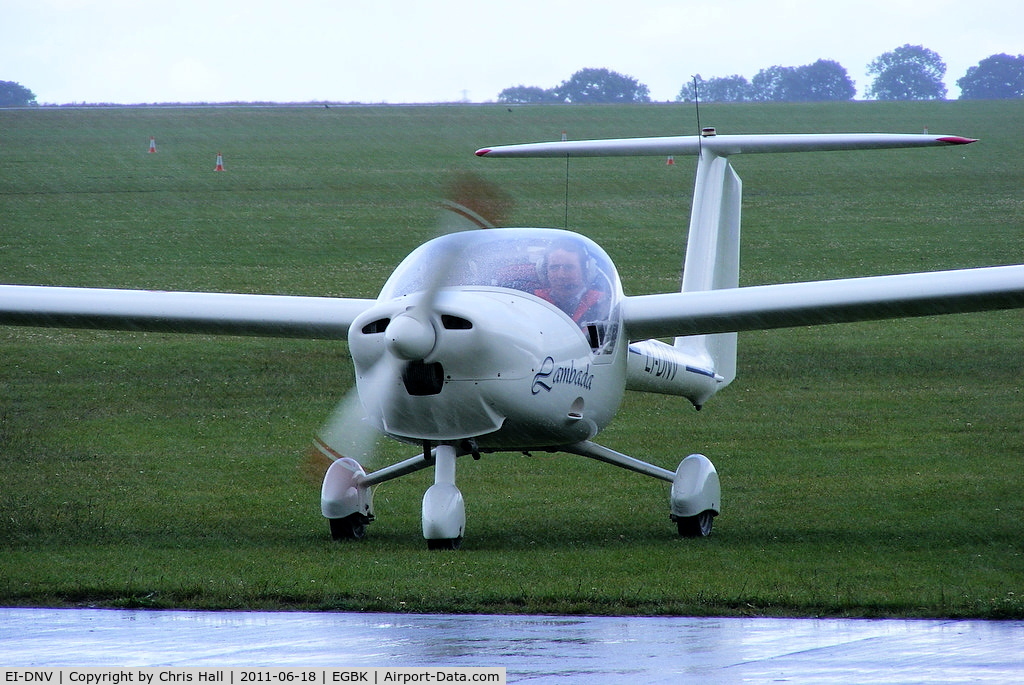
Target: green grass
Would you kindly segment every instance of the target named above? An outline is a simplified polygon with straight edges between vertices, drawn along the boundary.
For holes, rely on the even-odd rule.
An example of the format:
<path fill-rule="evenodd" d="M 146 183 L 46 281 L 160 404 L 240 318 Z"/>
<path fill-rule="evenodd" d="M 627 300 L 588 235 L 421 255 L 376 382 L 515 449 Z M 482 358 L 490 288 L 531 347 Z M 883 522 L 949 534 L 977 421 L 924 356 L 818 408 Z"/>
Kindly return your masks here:
<path fill-rule="evenodd" d="M 429 553 L 419 532 L 420 499 L 432 476 L 428 471 L 380 486 L 369 539 L 356 544 L 332 544 L 318 509 L 319 487 L 300 473 L 309 438 L 352 381 L 346 346 L 329 342 L 0 328 L 0 604 L 404 611 L 1024 618 L 1024 354 L 1024 313 L 1004 312 L 743 334 L 737 382 L 696 414 L 681 398 L 631 394 L 601 442 L 671 469 L 691 451 L 709 454 L 723 479 L 723 513 L 708 540 L 680 540 L 668 518 L 666 484 L 567 455 L 487 455 L 480 461 L 460 460 L 458 479 L 467 501 L 468 537 L 458 554 Z M 562 226 L 566 217 L 564 160 L 477 160 L 478 146 L 549 139 L 673 134 L 695 128 L 685 106 L 402 108 L 0 111 L 0 282 L 373 297 L 399 259 L 434 231 L 434 203 L 456 171 L 474 171 L 503 186 L 515 201 L 512 224 Z M 980 137 L 981 143 L 956 149 L 751 156 L 733 162 L 744 181 L 742 283 L 751 284 L 1024 262 L 1024 143 L 1019 134 L 1024 102 L 704 106 L 701 121 L 724 132 L 930 131 Z M 603 244 L 619 266 L 628 295 L 676 289 L 694 170 L 692 159 L 573 160 L 568 224 Z M 407 456 L 408 447 L 385 445 L 387 461 Z M 216 152 L 223 151 L 227 172 L 213 173 Z M 160 152 L 146 153 L 151 134 Z"/>

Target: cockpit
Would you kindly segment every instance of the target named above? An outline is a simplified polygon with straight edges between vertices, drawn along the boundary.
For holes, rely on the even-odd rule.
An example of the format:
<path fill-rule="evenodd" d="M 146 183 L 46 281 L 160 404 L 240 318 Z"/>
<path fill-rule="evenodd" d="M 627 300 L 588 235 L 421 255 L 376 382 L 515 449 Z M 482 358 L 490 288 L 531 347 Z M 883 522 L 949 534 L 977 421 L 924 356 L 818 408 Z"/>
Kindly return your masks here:
<path fill-rule="evenodd" d="M 539 298 L 557 307 L 579 325 L 596 353 L 609 354 L 615 341 L 618 310 L 622 297 L 621 284 L 611 260 L 597 244 L 581 235 L 557 229 L 503 228 L 452 233 L 426 243 L 409 255 L 386 282 L 380 294 L 382 299 L 392 299 L 436 288 L 469 287 L 510 289 Z"/>

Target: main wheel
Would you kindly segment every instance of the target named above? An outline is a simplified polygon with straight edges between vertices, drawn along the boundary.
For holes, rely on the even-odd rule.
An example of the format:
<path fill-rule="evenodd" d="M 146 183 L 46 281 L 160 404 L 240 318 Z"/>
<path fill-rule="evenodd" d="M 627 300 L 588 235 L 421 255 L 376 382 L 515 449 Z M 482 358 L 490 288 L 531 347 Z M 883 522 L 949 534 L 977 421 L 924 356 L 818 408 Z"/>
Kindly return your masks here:
<path fill-rule="evenodd" d="M 705 537 L 711 535 L 715 513 L 711 510 L 707 510 L 695 516 L 687 517 L 681 517 L 676 519 L 679 536 L 690 538 Z"/>
<path fill-rule="evenodd" d="M 461 546 L 463 537 L 456 537 L 458 538 L 444 539 L 428 539 L 427 542 L 428 550 L 458 550 Z"/>
<path fill-rule="evenodd" d="M 370 521 L 366 515 L 359 513 L 353 513 L 346 517 L 335 519 L 329 519 L 331 535 L 333 540 L 362 540 L 366 535 L 367 527 Z"/>

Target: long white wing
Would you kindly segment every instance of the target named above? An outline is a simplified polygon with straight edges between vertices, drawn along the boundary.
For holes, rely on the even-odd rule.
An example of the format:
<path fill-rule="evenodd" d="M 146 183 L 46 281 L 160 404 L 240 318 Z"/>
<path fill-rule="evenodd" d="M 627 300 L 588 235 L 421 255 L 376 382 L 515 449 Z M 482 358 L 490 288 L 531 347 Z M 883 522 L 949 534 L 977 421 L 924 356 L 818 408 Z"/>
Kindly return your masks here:
<path fill-rule="evenodd" d="M 1008 266 L 784 284 L 627 297 L 623 304 L 624 327 L 630 340 L 824 324 L 1024 307 L 1024 265 Z"/>
<path fill-rule="evenodd" d="M 0 285 L 0 324 L 126 330 L 333 339 L 346 339 L 351 322 L 375 301 L 366 299 L 222 293 L 153 291 L 13 285 Z"/>
<path fill-rule="evenodd" d="M 838 133 L 834 134 L 769 134 L 659 137 L 545 142 L 490 147 L 477 150 L 476 156 L 514 158 L 569 157 L 697 155 L 705 151 L 722 157 L 743 153 L 826 151 L 899 148 L 967 144 L 976 140 L 959 136 L 918 134 Z"/>

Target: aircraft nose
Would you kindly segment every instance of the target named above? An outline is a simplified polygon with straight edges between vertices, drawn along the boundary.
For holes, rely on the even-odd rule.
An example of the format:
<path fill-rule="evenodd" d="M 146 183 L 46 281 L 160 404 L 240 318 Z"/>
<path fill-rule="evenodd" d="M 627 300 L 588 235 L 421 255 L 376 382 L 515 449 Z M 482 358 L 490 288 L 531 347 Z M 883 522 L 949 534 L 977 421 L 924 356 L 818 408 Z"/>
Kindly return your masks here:
<path fill-rule="evenodd" d="M 387 350 L 401 360 L 408 361 L 416 361 L 423 360 L 434 348 L 436 341 L 436 333 L 430 322 L 421 320 L 409 314 L 402 314 L 392 319 L 385 329 L 385 343 Z"/>

